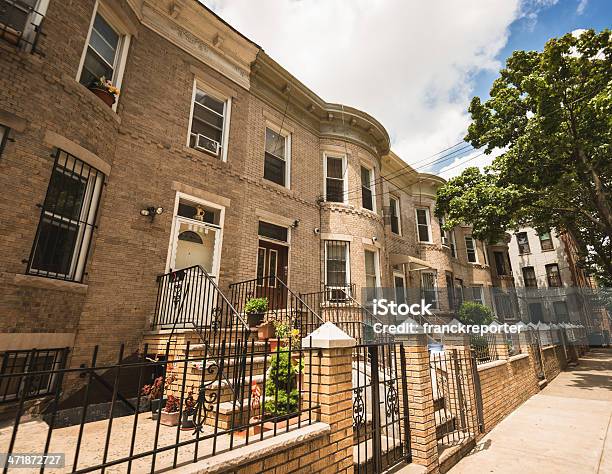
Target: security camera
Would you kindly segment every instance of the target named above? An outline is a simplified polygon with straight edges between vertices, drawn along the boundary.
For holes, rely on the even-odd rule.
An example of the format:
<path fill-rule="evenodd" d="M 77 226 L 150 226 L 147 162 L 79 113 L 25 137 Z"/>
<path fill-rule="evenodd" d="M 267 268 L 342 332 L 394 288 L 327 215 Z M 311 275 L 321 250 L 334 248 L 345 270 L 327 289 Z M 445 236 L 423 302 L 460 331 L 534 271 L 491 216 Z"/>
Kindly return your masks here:
<path fill-rule="evenodd" d="M 316 235 L 320 234 L 321 230 L 320 232 L 320 228 L 316 227 L 314 229 L 314 234 Z"/>

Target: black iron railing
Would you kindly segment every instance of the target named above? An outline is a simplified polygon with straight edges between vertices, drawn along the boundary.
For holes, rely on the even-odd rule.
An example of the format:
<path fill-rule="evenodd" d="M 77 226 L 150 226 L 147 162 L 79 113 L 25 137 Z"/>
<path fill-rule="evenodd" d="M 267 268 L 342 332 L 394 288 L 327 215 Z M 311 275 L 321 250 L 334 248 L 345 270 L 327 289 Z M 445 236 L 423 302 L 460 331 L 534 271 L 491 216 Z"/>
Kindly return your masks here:
<path fill-rule="evenodd" d="M 33 53 L 37 52 L 36 49 L 42 29 L 42 23 L 44 19 L 44 15 L 35 9 L 37 2 L 30 0 L 0 0 L 0 38 L 18 47 L 23 48 Z"/>
<path fill-rule="evenodd" d="M 300 293 L 300 298 L 308 304 L 308 306 L 317 310 L 323 321 L 330 321 L 359 342 L 371 342 L 375 341 L 382 342 L 381 338 L 386 338 L 389 343 L 392 338 L 389 334 L 374 334 L 374 324 L 382 322 L 372 312 L 358 302 L 353 296 L 355 292 L 355 286 L 352 284 L 345 287 L 325 286 L 319 291 L 304 293 Z"/>
<path fill-rule="evenodd" d="M 470 348 L 474 351 L 477 364 L 482 364 L 494 361 L 499 359 L 497 348 L 497 336 L 494 334 L 483 334 L 481 335 L 470 335 Z"/>
<path fill-rule="evenodd" d="M 436 432 L 438 443 L 446 446 L 458 444 L 466 439 L 475 437 L 477 432 L 482 432 L 484 428 L 480 382 L 476 364 L 477 360 L 475 355 L 454 349 L 443 352 L 430 352 L 430 364 Z"/>
<path fill-rule="evenodd" d="M 319 409 L 310 374 L 321 374 L 319 350 L 293 347 L 290 340 L 273 348 L 268 341 L 247 343 L 241 365 L 235 367 L 234 349 L 224 341 L 220 348 L 221 352 L 210 358 L 205 351 L 187 343 L 180 354 L 168 343 L 161 358 L 158 350 L 150 354 L 146 344 L 142 351 L 125 358 L 123 345 L 116 353 L 116 363 L 104 365 L 97 363 L 101 350 L 95 346 L 89 363 L 80 367 L 30 371 L 0 374 L 0 385 L 21 386 L 25 387 L 16 403 L 16 412 L 12 425 L 5 429 L 4 453 L 65 453 L 65 468 L 80 473 L 98 471 L 113 467 L 122 472 L 160 472 L 209 457 L 292 430 L 317 421 Z M 52 379 L 57 381 L 48 396 L 42 414 L 25 416 L 29 390 L 42 379 Z M 225 370 L 234 374 L 243 390 L 238 401 L 220 374 Z"/>
<path fill-rule="evenodd" d="M 257 321 L 249 321 L 252 317 L 245 313 L 245 307 L 252 298 L 266 298 L 268 302 L 268 309 L 263 315 L 263 321 L 271 321 L 285 325 L 289 330 L 297 329 L 301 338 L 305 337 L 317 328 L 324 322 L 315 309 L 294 292 L 279 278 L 275 276 L 265 276 L 230 284 L 230 299 L 234 307 L 243 317 L 251 327 L 256 327 Z"/>
<path fill-rule="evenodd" d="M 352 389 L 353 413 L 353 464 L 355 473 L 383 472 L 402 462 L 411 462 L 408 377 L 406 366 L 406 357 L 403 345 L 399 343 L 375 343 L 355 346 L 353 350 L 353 385 Z"/>

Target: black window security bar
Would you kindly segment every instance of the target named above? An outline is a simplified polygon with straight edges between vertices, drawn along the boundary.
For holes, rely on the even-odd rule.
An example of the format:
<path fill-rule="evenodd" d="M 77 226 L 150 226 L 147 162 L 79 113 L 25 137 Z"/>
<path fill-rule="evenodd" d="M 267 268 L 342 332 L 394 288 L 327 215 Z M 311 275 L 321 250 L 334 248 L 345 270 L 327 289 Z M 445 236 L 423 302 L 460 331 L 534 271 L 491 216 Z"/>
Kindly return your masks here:
<path fill-rule="evenodd" d="M 0 0 L 0 39 L 1 39 L 13 45 L 33 53 L 36 52 L 36 47 L 41 34 L 41 29 L 44 15 L 36 9 L 39 0 Z"/>
<path fill-rule="evenodd" d="M 55 155 L 55 161 L 44 203 L 42 204 L 39 223 L 28 263 L 27 273 L 57 279 L 75 281 L 81 281 L 83 276 L 90 243 L 96 224 L 96 217 L 104 176 L 101 172 L 66 152 L 58 149 Z"/>
<path fill-rule="evenodd" d="M 7 351 L 2 356 L 2 362 L 0 370 L 0 403 L 14 401 L 22 397 L 26 399 L 41 397 L 53 393 L 57 380 L 52 371 L 64 368 L 68 352 L 67 348 L 37 350 L 39 349 Z M 40 372 L 39 374 L 30 376 L 26 387 L 26 376 L 18 374 Z"/>
<path fill-rule="evenodd" d="M 290 339 L 273 347 L 271 341 L 252 341 L 243 345 L 225 343 L 217 347 L 218 351 L 209 355 L 200 345 L 187 343 L 179 349 L 169 343 L 150 351 L 147 345 L 133 355 L 127 355 L 123 345 L 117 349 L 95 347 L 88 361 L 80 367 L 43 369 L 29 372 L 21 370 L 9 375 L 0 374 L 0 384 L 11 378 L 20 377 L 25 388 L 17 401 L 17 408 L 12 424 L 6 427 L 6 444 L 3 449 L 7 454 L 32 451 L 43 454 L 65 452 L 65 469 L 75 473 L 104 472 L 107 467 L 116 472 L 162 472 L 269 438 L 319 421 L 320 407 L 316 388 L 321 372 L 321 357 L 318 349 L 299 348 Z M 50 394 L 51 402 L 46 406 L 39 429 L 33 431 L 24 426 L 25 395 L 42 378 L 58 380 Z M 241 389 L 237 394 L 229 389 L 222 374 L 228 374 Z M 113 354 L 114 363 L 99 364 L 100 353 Z M 68 398 L 63 398 L 62 385 L 76 389 Z"/>

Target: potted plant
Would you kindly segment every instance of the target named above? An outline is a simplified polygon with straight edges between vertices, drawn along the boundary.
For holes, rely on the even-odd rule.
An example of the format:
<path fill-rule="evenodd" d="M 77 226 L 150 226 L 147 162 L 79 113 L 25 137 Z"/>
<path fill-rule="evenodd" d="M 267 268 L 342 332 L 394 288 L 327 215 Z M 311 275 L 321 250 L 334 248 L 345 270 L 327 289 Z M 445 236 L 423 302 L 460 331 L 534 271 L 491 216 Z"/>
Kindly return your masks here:
<path fill-rule="evenodd" d="M 187 396 L 184 402 L 181 424 L 181 430 L 189 430 L 194 428 L 195 424 L 193 418 L 195 414 L 196 410 L 195 411 L 196 402 L 193 395 L 193 385 L 188 392 Z"/>
<path fill-rule="evenodd" d="M 120 92 L 118 88 L 113 85 L 110 80 L 108 80 L 103 76 L 93 81 L 89 86 L 89 89 L 107 105 L 111 108 Z"/>
<path fill-rule="evenodd" d="M 260 298 L 252 298 L 248 300 L 245 306 L 245 312 L 247 315 L 247 320 L 249 327 L 256 327 L 260 325 L 263 321 L 265 313 L 268 308 L 268 299 L 264 297 Z"/>
<path fill-rule="evenodd" d="M 166 402 L 164 409 L 160 412 L 160 423 L 169 426 L 177 426 L 179 423 L 179 416 L 180 400 L 173 395 L 169 395 Z"/>
<path fill-rule="evenodd" d="M 289 324 L 283 322 L 277 321 L 273 321 L 274 329 L 274 333 L 276 337 L 276 340 L 270 340 L 271 347 L 271 351 L 276 351 L 276 344 L 280 344 L 282 346 L 289 346 L 289 342 L 291 341 L 291 349 L 299 349 L 301 345 L 300 334 L 299 329 L 296 328 L 292 329 L 290 328 Z"/>
<path fill-rule="evenodd" d="M 161 398 L 162 390 L 163 376 L 160 376 L 154 379 L 153 383 L 144 385 L 141 390 L 142 395 L 148 399 L 150 403 L 152 415 L 152 419 L 157 419 L 165 400 Z M 168 390 L 171 385 L 176 379 L 172 365 L 167 366 L 168 373 L 165 380 L 164 388 L 164 392 Z"/>
<path fill-rule="evenodd" d="M 277 429 L 288 424 L 292 425 L 298 422 L 299 410 L 299 376 L 303 369 L 303 365 L 293 360 L 288 352 L 280 352 L 272 356 L 267 374 L 265 390 L 264 419 L 271 420 L 264 423 L 264 429 L 273 429 L 276 424 Z"/>

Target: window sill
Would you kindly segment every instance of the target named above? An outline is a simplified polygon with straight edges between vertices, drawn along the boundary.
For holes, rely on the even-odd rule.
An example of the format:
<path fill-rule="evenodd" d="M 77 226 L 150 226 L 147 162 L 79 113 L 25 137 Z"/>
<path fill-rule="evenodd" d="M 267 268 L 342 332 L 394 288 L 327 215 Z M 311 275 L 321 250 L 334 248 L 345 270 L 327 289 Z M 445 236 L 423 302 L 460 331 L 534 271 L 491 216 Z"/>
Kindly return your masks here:
<path fill-rule="evenodd" d="M 195 156 L 200 157 L 205 157 L 210 160 L 213 160 L 222 164 L 227 164 L 227 162 L 223 160 L 221 156 L 218 156 L 189 146 L 183 145 L 183 151 Z"/>
<path fill-rule="evenodd" d="M 293 191 L 288 187 L 284 185 L 279 184 L 273 181 L 269 180 L 265 178 L 261 178 L 260 181 L 263 185 L 269 186 L 271 187 L 287 194 L 293 195 Z"/>
<path fill-rule="evenodd" d="M 88 287 L 88 285 L 80 283 L 49 278 L 42 276 L 23 274 L 14 274 L 14 285 L 21 286 L 60 291 L 72 292 L 82 294 L 86 294 Z"/>

